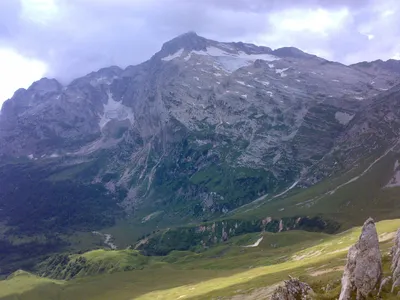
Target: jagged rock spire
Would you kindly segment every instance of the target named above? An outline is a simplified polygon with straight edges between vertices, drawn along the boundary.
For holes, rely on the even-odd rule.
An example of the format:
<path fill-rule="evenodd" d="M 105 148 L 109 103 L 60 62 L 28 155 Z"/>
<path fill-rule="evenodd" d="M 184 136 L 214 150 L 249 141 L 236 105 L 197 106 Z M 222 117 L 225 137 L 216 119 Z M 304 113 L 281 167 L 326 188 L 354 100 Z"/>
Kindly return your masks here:
<path fill-rule="evenodd" d="M 382 274 L 382 260 L 379 245 L 379 241 L 374 220 L 370 218 L 363 224 L 362 232 L 358 242 L 349 249 L 346 266 L 342 278 L 342 289 L 340 295 L 339 300 L 349 300 L 354 292 L 357 296 L 357 299 L 364 299 L 375 289 L 380 281 Z"/>

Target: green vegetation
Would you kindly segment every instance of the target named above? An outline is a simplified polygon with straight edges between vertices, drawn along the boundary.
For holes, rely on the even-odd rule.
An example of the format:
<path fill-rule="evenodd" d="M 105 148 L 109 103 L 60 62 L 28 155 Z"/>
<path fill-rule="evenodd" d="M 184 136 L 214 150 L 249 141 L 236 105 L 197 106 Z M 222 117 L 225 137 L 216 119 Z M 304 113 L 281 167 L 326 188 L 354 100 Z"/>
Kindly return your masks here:
<path fill-rule="evenodd" d="M 235 156 L 236 141 L 226 140 L 226 147 L 214 149 L 211 142 L 218 137 L 204 135 L 204 144 L 197 144 L 190 136 L 177 146 L 176 153 L 160 161 L 153 178 L 152 190 L 147 190 L 147 182 L 143 182 L 142 196 L 148 197 L 129 219 L 120 218 L 124 214 L 118 204 L 127 193 L 110 194 L 103 185 L 119 179 L 120 169 L 103 169 L 108 155 L 100 155 L 91 161 L 71 166 L 45 162 L 11 162 L 0 166 L 0 216 L 3 222 L 0 226 L 0 246 L 5 255 L 0 256 L 1 274 L 7 274 L 18 268 L 34 271 L 52 280 L 31 275 L 13 276 L 0 283 L 1 296 L 13 298 L 15 294 L 21 293 L 18 299 L 82 299 L 82 295 L 95 299 L 152 299 L 158 297 L 164 299 L 207 299 L 215 297 L 269 292 L 268 288 L 286 278 L 288 274 L 298 276 L 311 283 L 321 299 L 335 299 L 340 288 L 338 282 L 348 246 L 356 241 L 359 228 L 335 236 L 327 235 L 361 224 L 369 215 L 378 220 L 400 217 L 399 187 L 384 188 L 393 174 L 393 165 L 398 156 L 391 152 L 375 164 L 357 180 L 353 180 L 369 167 L 376 158 L 373 154 L 355 169 L 328 179 L 307 189 L 296 189 L 276 198 L 268 197 L 249 203 L 263 194 L 279 189 L 267 171 L 231 167 L 224 163 Z M 105 246 L 101 238 L 89 232 L 100 229 L 113 235 L 121 248 L 134 243 L 141 236 L 140 254 L 137 250 L 108 251 L 98 250 L 83 252 Z M 398 220 L 379 223 L 378 230 L 387 234 L 400 227 Z M 146 173 L 150 172 L 160 159 L 151 151 Z M 212 205 L 208 207 L 194 195 L 213 195 Z M 258 247 L 242 247 L 255 243 L 262 235 L 263 239 Z M 383 253 L 387 252 L 390 241 L 382 241 Z M 329 283 L 332 288 L 327 292 L 321 290 Z M 18 288 L 25 280 L 27 289 Z M 93 184 L 94 175 L 99 183 Z"/>
<path fill-rule="evenodd" d="M 274 285 L 286 279 L 288 275 L 296 276 L 309 283 L 316 292 L 318 299 L 334 300 L 340 291 L 339 283 L 348 247 L 356 242 L 360 233 L 360 228 L 354 228 L 345 232 L 335 235 L 313 232 L 293 231 L 277 233 L 262 233 L 263 239 L 258 247 L 242 247 L 251 244 L 260 238 L 260 234 L 246 234 L 231 239 L 224 243 L 200 253 L 185 251 L 175 251 L 164 257 L 145 257 L 133 250 L 111 251 L 100 250 L 69 257 L 71 261 L 85 258 L 91 267 L 89 273 L 82 273 L 67 281 L 60 281 L 41 278 L 24 273 L 27 276 L 12 276 L 6 280 L 0 281 L 0 299 L 21 299 L 117 299 L 207 299 L 240 295 L 244 299 L 245 295 L 257 294 L 266 297 L 272 292 Z M 381 250 L 384 256 L 384 272 L 388 272 L 389 259 L 385 256 L 392 244 L 393 232 L 400 227 L 400 219 L 378 222 L 377 227 L 381 242 Z M 130 271 L 123 268 L 130 265 L 141 267 Z M 391 299 L 388 294 L 384 294 L 384 299 Z M 325 287 L 329 284 L 330 288 L 325 292 Z M 98 267 L 103 266 L 104 270 Z"/>
<path fill-rule="evenodd" d="M 37 266 L 37 272 L 43 276 L 56 279 L 64 279 L 68 280 L 77 277 L 81 277 L 100 274 L 134 270 L 135 269 L 142 269 L 148 263 L 149 258 L 139 254 L 139 252 L 135 250 L 124 250 L 116 251 L 99 249 L 87 252 L 81 255 L 67 255 L 59 254 L 52 257 Z"/>
<path fill-rule="evenodd" d="M 53 182 L 44 180 L 54 171 L 48 166 L 21 165 L 13 164 L 0 166 L 0 213 L 0 219 L 6 222 L 8 226 L 15 227 L 19 234 L 28 233 L 34 234 L 64 232 L 71 230 L 90 230 L 113 225 L 116 217 L 122 213 L 115 200 L 101 184 L 92 184 L 88 185 L 67 180 Z"/>
<path fill-rule="evenodd" d="M 302 190 L 299 189 L 293 190 L 285 195 L 274 199 L 266 198 L 265 200 L 253 203 L 238 209 L 231 213 L 231 217 L 239 219 L 250 219 L 262 218 L 268 215 L 276 217 L 288 217 L 296 215 L 321 216 L 321 218 L 335 221 L 341 224 L 342 230 L 362 224 L 364 220 L 371 216 L 378 220 L 400 217 L 400 202 L 397 200 L 400 194 L 400 187 L 384 188 L 393 175 L 393 168 L 395 160 L 399 158 L 396 154 L 390 153 L 375 164 L 362 176 L 336 190 L 335 189 L 342 184 L 348 182 L 358 176 L 371 165 L 375 158 L 371 157 L 360 164 L 357 168 L 332 178 L 327 179 L 316 185 Z"/>
<path fill-rule="evenodd" d="M 338 230 L 339 224 L 328 220 L 323 220 L 317 217 L 312 218 L 304 217 L 301 218 L 296 216 L 291 218 L 275 219 L 270 218 L 255 220 L 226 219 L 213 222 L 202 223 L 198 225 L 184 226 L 162 230 L 144 238 L 145 243 L 141 242 L 137 248 L 147 255 L 165 255 L 174 250 L 185 251 L 183 250 L 200 251 L 205 247 L 212 246 L 225 241 L 232 237 L 250 233 L 265 231 L 270 232 L 275 232 L 299 229 L 332 233 Z"/>
<path fill-rule="evenodd" d="M 91 184 L 79 183 L 69 180 L 63 180 L 51 181 L 47 179 L 60 170 L 58 167 L 51 163 L 36 164 L 32 163 L 9 163 L 0 165 L 0 218 L 2 222 L 0 226 L 0 244 L 1 250 L 0 261 L 1 265 L 0 274 L 6 274 L 18 268 L 30 269 L 36 263 L 44 258 L 44 256 L 71 248 L 74 239 L 79 237 L 79 232 L 97 230 L 104 227 L 109 227 L 115 224 L 116 219 L 123 216 L 122 210 L 118 205 L 118 201 L 100 184 Z M 95 245 L 79 247 L 86 251 L 95 246 Z"/>
<path fill-rule="evenodd" d="M 220 136 L 206 128 L 198 133 L 184 137 L 180 143 L 176 143 L 174 149 L 168 156 L 163 158 L 157 168 L 152 184 L 153 194 L 149 196 L 149 205 L 153 205 L 153 210 L 161 209 L 167 212 L 186 220 L 199 220 L 220 215 L 223 211 L 231 210 L 249 202 L 263 194 L 270 192 L 275 192 L 278 187 L 277 182 L 272 173 L 261 169 L 254 169 L 241 167 L 233 168 L 230 161 L 238 157 L 240 150 L 247 147 L 245 140 L 231 140 L 224 136 Z M 215 195 L 209 206 L 203 206 L 204 197 L 210 194 Z M 213 143 L 223 141 L 222 146 L 213 149 Z"/>
<path fill-rule="evenodd" d="M 6 279 L 8 280 L 0 281 L 0 299 L 18 299 L 18 295 L 23 295 L 28 293 L 32 295 L 35 295 L 36 299 L 40 299 L 39 296 L 40 295 L 36 290 L 44 288 L 50 290 L 52 289 L 57 290 L 59 286 L 63 285 L 65 282 L 53 280 L 37 276 L 27 272 L 19 270 L 15 272 Z M 42 294 L 42 296 L 54 294 L 50 291 L 49 293 Z"/>

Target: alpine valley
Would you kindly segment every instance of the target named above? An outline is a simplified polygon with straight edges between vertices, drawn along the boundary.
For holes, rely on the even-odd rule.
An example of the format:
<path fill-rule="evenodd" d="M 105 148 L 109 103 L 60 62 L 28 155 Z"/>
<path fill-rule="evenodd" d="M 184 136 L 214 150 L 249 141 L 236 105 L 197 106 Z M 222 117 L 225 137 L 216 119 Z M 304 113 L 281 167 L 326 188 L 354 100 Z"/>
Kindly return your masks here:
<path fill-rule="evenodd" d="M 0 282 L 1 299 L 48 299 L 146 299 L 206 299 L 242 295 L 240 299 L 266 299 L 253 291 L 263 285 L 274 285 L 289 273 L 302 276 L 310 266 L 322 266 L 322 254 L 343 253 L 357 235 L 359 226 L 371 215 L 376 221 L 400 218 L 400 60 L 362 62 L 349 66 L 327 60 L 292 47 L 275 49 L 238 42 L 218 42 L 188 32 L 167 42 L 148 61 L 122 69 L 116 66 L 106 67 L 63 85 L 55 79 L 42 78 L 27 89 L 20 89 L 2 105 L 0 122 L 0 275 L 9 279 Z M 111 283 L 136 282 L 135 287 L 117 288 L 121 293 L 105 294 L 95 287 L 96 281 L 112 291 Z M 400 226 L 399 220 L 377 222 L 381 234 L 390 234 Z M 343 257 L 331 260 L 333 273 L 325 272 L 324 282 L 332 279 Z M 19 297 L 13 298 L 12 284 L 16 284 Z M 9 292 L 1 292 L 2 282 L 8 283 Z M 310 265 L 302 264 L 301 255 L 310 259 Z M 195 291 L 178 288 L 192 284 Z M 246 269 L 246 275 L 231 270 Z M 83 286 L 87 296 L 78 293 Z M 345 246 L 335 248 L 340 240 Z M 22 280 L 26 289 L 16 283 Z"/>

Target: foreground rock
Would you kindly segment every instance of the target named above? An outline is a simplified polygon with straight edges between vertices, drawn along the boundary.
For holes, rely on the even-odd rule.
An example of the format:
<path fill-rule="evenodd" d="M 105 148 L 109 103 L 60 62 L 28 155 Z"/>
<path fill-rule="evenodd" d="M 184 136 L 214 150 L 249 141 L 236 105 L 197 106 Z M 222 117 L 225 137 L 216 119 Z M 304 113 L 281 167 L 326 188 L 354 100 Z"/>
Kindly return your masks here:
<path fill-rule="evenodd" d="M 342 289 L 340 295 L 339 300 L 344 300 L 351 299 L 352 295 L 356 294 L 358 299 L 364 299 L 377 287 L 382 275 L 382 261 L 379 246 L 379 241 L 374 221 L 371 217 L 363 224 L 362 233 L 357 243 L 350 248 L 348 254 L 346 267 L 342 279 Z"/>
<path fill-rule="evenodd" d="M 271 300 L 302 300 L 311 299 L 310 294 L 314 292 L 313 291 L 309 285 L 303 282 L 299 281 L 299 279 L 290 277 L 290 279 L 285 281 L 285 285 L 283 286 L 278 287 L 274 292 L 271 298 Z"/>
<path fill-rule="evenodd" d="M 392 262 L 391 269 L 393 273 L 393 280 L 392 293 L 396 287 L 400 286 L 400 229 L 398 229 L 397 233 L 394 240 L 394 245 L 392 249 Z"/>

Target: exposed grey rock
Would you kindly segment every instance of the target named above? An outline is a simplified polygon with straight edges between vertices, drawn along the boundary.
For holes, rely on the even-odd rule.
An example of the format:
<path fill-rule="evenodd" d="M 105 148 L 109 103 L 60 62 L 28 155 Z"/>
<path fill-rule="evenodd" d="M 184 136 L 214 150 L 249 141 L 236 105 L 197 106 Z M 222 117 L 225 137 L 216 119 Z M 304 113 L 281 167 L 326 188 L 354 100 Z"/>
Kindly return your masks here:
<path fill-rule="evenodd" d="M 141 203 L 149 203 L 164 196 L 154 193 L 156 179 L 164 172 L 158 172 L 165 165 L 176 165 L 177 169 L 168 178 L 184 177 L 185 183 L 177 194 L 182 200 L 199 199 L 199 213 L 224 213 L 266 194 L 277 193 L 295 185 L 303 174 L 307 174 L 308 183 L 316 182 L 329 175 L 340 164 L 320 159 L 333 151 L 337 138 L 346 142 L 345 130 L 352 139 L 358 132 L 358 113 L 369 103 L 367 99 L 393 86 L 400 76 L 393 73 L 384 74 L 378 82 L 371 84 L 375 75 L 307 54 L 295 48 L 272 49 L 244 43 L 224 43 L 203 38 L 192 32 L 180 36 L 164 44 L 161 50 L 149 60 L 137 66 L 130 66 L 123 70 L 117 67 L 105 68 L 75 80 L 67 86 L 62 86 L 54 80 L 42 79 L 26 90 L 18 90 L 13 97 L 4 103 L 0 116 L 0 155 L 33 160 L 45 160 L 60 157 L 65 164 L 71 165 L 78 161 L 91 161 L 104 154 L 108 159 L 88 181 L 101 177 L 107 172 L 118 174 L 112 184 L 129 192 L 121 206 L 135 209 Z M 233 200 L 226 186 L 214 190 L 202 182 L 195 184 L 188 179 L 202 172 L 206 173 L 215 166 L 227 166 L 232 169 L 242 168 L 255 170 L 262 175 L 252 177 L 251 182 L 264 182 L 253 190 L 249 187 L 246 195 Z M 360 144 L 358 139 L 344 148 Z M 194 204 L 187 201 L 191 211 Z M 246 178 L 238 178 L 245 185 Z M 343 155 L 347 160 L 354 155 Z M 392 118 L 396 123 L 397 112 Z M 343 152 L 335 153 L 336 158 Z M 232 203 L 226 204 L 228 197 Z M 312 169 L 316 164 L 318 170 Z"/>
<path fill-rule="evenodd" d="M 358 63 L 352 65 L 352 67 L 364 72 L 372 74 L 377 74 L 378 71 L 381 74 L 385 72 L 390 73 L 395 73 L 400 74 L 400 60 L 390 59 L 386 61 L 379 60 L 381 59 L 370 62 L 366 62 L 366 61 Z"/>
<path fill-rule="evenodd" d="M 223 228 L 222 233 L 222 238 L 221 236 L 222 241 L 227 241 L 228 239 L 228 232 L 226 232 Z"/>
<path fill-rule="evenodd" d="M 311 299 L 311 295 L 313 291 L 310 286 L 306 283 L 300 281 L 299 279 L 290 277 L 290 280 L 285 280 L 284 285 L 277 288 L 271 297 L 271 300 L 302 300 Z"/>
<path fill-rule="evenodd" d="M 392 256 L 392 260 L 391 269 L 393 273 L 393 280 L 392 293 L 396 287 L 400 286 L 400 229 L 398 229 L 394 241 L 394 245 L 391 252 Z"/>
<path fill-rule="evenodd" d="M 382 261 L 379 246 L 379 241 L 374 221 L 371 217 L 363 224 L 362 232 L 358 242 L 349 249 L 346 266 L 342 278 L 342 287 L 339 300 L 350 300 L 353 293 L 357 295 L 357 299 L 364 299 L 376 288 L 381 279 L 382 273 Z"/>
<path fill-rule="evenodd" d="M 378 294 L 378 296 L 380 296 L 383 290 L 390 289 L 390 285 L 392 278 L 393 277 L 389 276 L 385 278 L 381 281 L 381 282 Z"/>
<path fill-rule="evenodd" d="M 393 151 L 399 151 L 400 129 L 400 102 L 398 101 L 400 94 L 400 84 L 389 90 L 382 92 L 376 97 L 368 100 L 369 104 L 356 114 L 348 124 L 346 130 L 339 133 L 330 151 L 317 163 L 313 167 L 309 168 L 304 176 L 304 180 L 299 184 L 306 186 L 319 181 L 324 178 L 334 175 L 335 173 L 344 169 L 350 169 L 359 164 L 366 157 L 374 157 L 378 160 Z M 357 180 L 355 176 L 349 182 Z"/>

